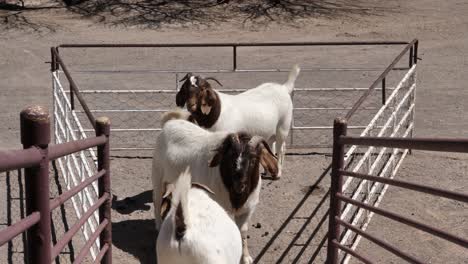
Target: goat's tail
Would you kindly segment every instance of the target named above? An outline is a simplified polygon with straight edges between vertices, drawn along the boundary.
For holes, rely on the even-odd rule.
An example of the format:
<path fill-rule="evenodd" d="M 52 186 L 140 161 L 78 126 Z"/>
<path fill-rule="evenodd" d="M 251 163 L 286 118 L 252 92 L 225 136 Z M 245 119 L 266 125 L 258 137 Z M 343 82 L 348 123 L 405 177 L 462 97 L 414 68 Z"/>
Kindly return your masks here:
<path fill-rule="evenodd" d="M 161 119 L 161 126 L 164 126 L 165 123 L 170 120 L 176 119 L 180 119 L 189 120 L 191 114 L 187 111 L 183 109 L 178 109 L 174 110 L 164 113 Z"/>
<path fill-rule="evenodd" d="M 289 74 L 288 79 L 284 84 L 284 86 L 286 86 L 288 90 L 288 93 L 291 94 L 293 90 L 295 81 L 296 81 L 297 77 L 298 76 L 300 72 L 300 68 L 298 64 L 294 65 Z"/>
<path fill-rule="evenodd" d="M 191 176 L 190 169 L 187 167 L 184 172 L 181 173 L 175 183 L 173 194 L 173 203 L 176 207 L 174 222 L 175 228 L 174 227 L 175 237 L 177 240 L 181 240 L 184 236 L 189 225 L 188 202 L 188 193 L 191 187 Z"/>

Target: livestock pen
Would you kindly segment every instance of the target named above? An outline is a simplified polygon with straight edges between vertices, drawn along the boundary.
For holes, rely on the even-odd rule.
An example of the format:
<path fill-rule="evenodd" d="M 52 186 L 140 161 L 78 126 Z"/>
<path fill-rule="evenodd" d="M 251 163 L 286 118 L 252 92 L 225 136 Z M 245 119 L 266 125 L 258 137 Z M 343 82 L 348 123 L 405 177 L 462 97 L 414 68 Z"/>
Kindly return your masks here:
<path fill-rule="evenodd" d="M 149 187 L 151 149 L 160 128 L 159 121 L 161 114 L 174 107 L 179 80 L 188 72 L 215 76 L 224 85 L 215 89 L 230 93 L 237 93 L 267 81 L 284 82 L 290 67 L 298 62 L 302 69 L 293 92 L 294 116 L 287 147 L 288 151 L 284 177 L 277 182 L 265 181 L 262 190 L 260 206 L 255 214 L 250 237 L 251 252 L 258 263 L 297 263 L 325 261 L 328 228 L 329 196 L 333 119 L 338 116 L 346 117 L 348 125 L 348 136 L 412 137 L 414 125 L 418 40 L 412 41 L 349 42 L 246 43 L 160 44 L 66 44 L 51 48 L 51 63 L 53 90 L 54 143 L 85 139 L 95 134 L 95 115 L 107 115 L 112 121 L 111 153 L 113 176 L 113 226 L 115 250 L 113 259 L 131 263 L 135 258 L 141 262 L 151 262 L 154 258 L 154 232 L 150 207 L 151 197 Z M 348 147 L 344 156 L 344 168 L 350 171 L 388 178 L 395 176 L 409 150 L 403 149 L 353 145 Z M 80 184 L 80 179 L 91 178 L 97 156 L 94 151 L 90 150 L 73 157 L 60 160 L 58 168 L 70 189 Z M 343 184 L 343 193 L 348 197 L 377 207 L 386 191 L 386 184 L 373 184 L 369 181 L 350 177 Z M 346 204 L 341 218 L 364 231 L 374 215 L 352 204 Z M 72 210 L 77 216 L 94 204 L 97 196 L 96 188 L 89 188 L 74 200 Z M 349 229 L 344 229 L 341 243 L 355 250 L 361 238 Z M 82 230 L 83 238 L 86 242 L 97 226 L 96 219 L 91 218 Z M 349 261 L 348 252 L 342 252 L 341 261 Z M 97 252 L 91 252 L 93 259 Z"/>
<path fill-rule="evenodd" d="M 274 200 L 281 199 L 280 192 L 288 198 L 281 206 L 282 213 L 268 223 L 268 215 L 277 213 L 263 208 L 258 209 L 259 220 L 272 231 L 271 239 L 267 231 L 253 230 L 252 235 L 259 243 L 252 243 L 259 262 L 305 261 L 306 257 L 319 261 L 325 258 L 323 247 L 325 239 L 328 192 L 320 193 L 317 188 L 328 189 L 329 157 L 332 141 L 332 120 L 338 116 L 347 116 L 349 134 L 363 136 L 411 137 L 414 129 L 414 118 L 418 40 L 409 42 L 401 41 L 375 42 L 321 42 L 265 43 L 139 44 L 65 44 L 52 48 L 52 74 L 54 89 L 56 140 L 60 143 L 72 134 L 84 138 L 94 133 L 94 115 L 103 114 L 113 119 L 111 150 L 119 176 L 114 174 L 115 188 L 116 211 L 138 211 L 148 206 L 132 204 L 134 200 L 139 203 L 149 202 L 146 185 L 137 182 L 148 180 L 150 151 L 160 128 L 159 120 L 162 113 L 175 107 L 175 95 L 178 90 L 180 79 L 188 72 L 216 77 L 224 86 L 216 87 L 219 91 L 236 94 L 266 81 L 282 82 L 293 64 L 299 63 L 302 70 L 293 92 L 294 116 L 288 141 L 289 152 L 285 187 L 294 190 L 293 194 L 264 187 L 266 207 L 273 208 Z M 384 178 L 394 176 L 408 151 L 352 146 L 346 154 L 346 167 L 356 172 L 377 173 Z M 344 187 L 347 194 L 356 199 L 377 205 L 385 192 L 384 186 L 372 186 L 366 181 L 349 178 Z M 343 213 L 347 220 L 361 227 L 366 227 L 373 216 L 349 204 Z M 125 243 L 120 247 L 141 261 L 149 260 L 137 249 L 129 249 Z M 355 233 L 347 232 L 342 240 L 355 248 L 359 240 Z M 128 189 L 129 182 L 141 186 L 139 191 Z M 308 236 L 301 249 L 294 244 Z M 286 230 L 290 225 L 296 228 L 291 237 Z M 149 228 L 145 221 L 133 219 L 126 222 L 144 223 Z M 312 214 L 301 215 L 303 210 L 310 210 Z M 61 126 L 66 130 L 66 134 L 58 130 Z M 126 219 L 126 213 L 122 213 L 120 220 Z M 141 218 L 151 219 L 151 213 Z M 280 245 L 284 239 L 289 240 L 285 245 Z M 119 201 L 118 196 L 129 196 Z M 313 252 L 309 257 L 303 252 Z M 132 181 L 125 177 L 135 177 Z M 88 203 L 86 195 L 83 202 Z"/>

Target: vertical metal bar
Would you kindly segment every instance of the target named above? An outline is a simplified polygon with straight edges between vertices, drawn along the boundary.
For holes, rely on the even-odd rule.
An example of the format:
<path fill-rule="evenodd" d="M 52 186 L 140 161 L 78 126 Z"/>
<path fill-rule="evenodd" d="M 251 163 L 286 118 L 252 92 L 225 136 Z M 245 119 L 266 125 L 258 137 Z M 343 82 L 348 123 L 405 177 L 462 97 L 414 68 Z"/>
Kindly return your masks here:
<path fill-rule="evenodd" d="M 26 203 L 26 213 L 29 215 L 34 212 L 40 212 L 40 221 L 27 231 L 27 241 L 28 263 L 51 264 L 51 225 L 49 197 L 49 170 L 48 145 L 50 142 L 50 118 L 47 109 L 39 106 L 32 106 L 22 110 L 20 116 L 21 138 L 21 142 L 24 148 L 36 147 L 40 149 L 43 155 L 43 158 L 39 165 L 34 167 L 25 169 Z"/>
<path fill-rule="evenodd" d="M 69 85 L 70 93 L 69 92 L 70 96 L 70 102 L 72 112 L 74 109 L 75 111 L 74 95 L 74 91 L 71 85 Z"/>
<path fill-rule="evenodd" d="M 57 69 L 57 64 L 55 52 L 55 48 L 53 47 L 50 48 L 51 52 L 51 72 L 55 72 Z"/>
<path fill-rule="evenodd" d="M 413 45 L 410 49 L 409 56 L 409 67 L 411 68 L 413 64 L 414 60 Z"/>
<path fill-rule="evenodd" d="M 108 222 L 107 225 L 100 235 L 100 247 L 101 251 L 107 243 L 108 249 L 101 261 L 102 264 L 112 264 L 112 242 L 111 209 L 111 203 L 110 170 L 110 148 L 109 144 L 110 128 L 110 122 L 109 118 L 105 117 L 101 117 L 96 120 L 96 135 L 99 136 L 104 135 L 107 137 L 107 141 L 105 145 L 98 146 L 97 150 L 98 156 L 98 170 L 106 170 L 105 174 L 98 180 L 99 190 L 99 197 L 102 197 L 105 193 L 109 194 L 108 198 L 99 209 L 99 220 L 102 224 L 105 218 Z"/>
<path fill-rule="evenodd" d="M 386 78 L 383 78 L 382 81 L 382 104 L 385 105 L 386 103 Z"/>
<path fill-rule="evenodd" d="M 342 188 L 343 178 L 339 172 L 344 166 L 344 145 L 339 143 L 339 138 L 346 135 L 347 124 L 345 119 L 341 118 L 337 118 L 334 120 L 333 139 L 333 144 L 332 167 L 331 176 L 330 199 L 329 228 L 328 238 L 327 259 L 327 264 L 334 264 L 338 263 L 338 249 L 332 242 L 333 240 L 340 241 L 340 226 L 334 217 L 340 217 L 341 207 L 341 201 L 335 197 L 337 193 L 342 193 Z"/>
<path fill-rule="evenodd" d="M 419 41 L 416 41 L 414 44 L 414 52 L 413 57 L 414 55 L 413 60 L 414 64 L 417 64 L 418 54 L 418 45 Z"/>
<path fill-rule="evenodd" d="M 233 48 L 233 71 L 237 71 L 237 46 L 234 45 Z"/>

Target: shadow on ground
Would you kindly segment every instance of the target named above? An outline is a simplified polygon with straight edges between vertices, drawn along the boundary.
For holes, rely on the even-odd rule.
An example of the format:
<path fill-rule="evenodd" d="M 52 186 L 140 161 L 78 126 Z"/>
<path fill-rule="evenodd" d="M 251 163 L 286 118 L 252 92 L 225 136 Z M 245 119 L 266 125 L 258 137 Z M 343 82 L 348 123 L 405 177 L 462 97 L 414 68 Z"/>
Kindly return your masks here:
<path fill-rule="evenodd" d="M 150 219 L 144 220 L 137 219 L 139 220 L 127 220 L 112 223 L 113 245 L 138 259 L 140 263 L 156 263 L 155 241 L 156 233 L 154 226 L 154 220 Z"/>
<path fill-rule="evenodd" d="M 131 197 L 127 197 L 119 201 L 117 195 L 113 195 L 112 200 L 112 209 L 116 210 L 119 214 L 130 214 L 137 210 L 143 211 L 147 211 L 151 209 L 148 203 L 152 203 L 152 190 L 148 190 L 137 195 Z"/>
<path fill-rule="evenodd" d="M 73 1 L 77 4 L 64 5 L 62 1 L 51 1 L 48 6 L 9 4 L 0 3 L 0 25 L 4 25 L 8 29 L 29 29 L 37 32 L 54 31 L 60 24 L 53 24 L 35 19 L 35 15 L 57 9 L 56 12 L 65 12 L 69 18 L 76 18 L 75 15 L 111 26 L 135 26 L 143 28 L 159 28 L 163 26 L 190 27 L 198 26 L 217 27 L 224 22 L 228 22 L 250 28 L 264 27 L 272 22 L 281 23 L 287 23 L 293 26 L 301 26 L 295 22 L 301 19 L 316 17 L 334 18 L 341 17 L 381 15 L 393 11 L 368 0 L 239 0 L 234 1 L 228 0 L 138 0 L 134 1 L 116 0 L 88 0 L 84 1 Z"/>
<path fill-rule="evenodd" d="M 298 19 L 312 17 L 333 17 L 353 15 L 378 15 L 382 10 L 362 0 L 337 0 L 333 1 L 313 0 L 238 0 L 234 1 L 226 0 L 213 0 L 209 1 L 201 0 L 140 0 L 131 2 L 120 0 L 109 0 L 107 1 L 88 1 L 70 8 L 71 11 L 89 18 L 95 18 L 99 21 L 113 25 L 138 26 L 154 28 L 169 24 L 182 26 L 205 25 L 214 25 L 234 19 L 242 21 L 242 25 L 267 24 L 272 21 L 283 22 L 292 22 Z"/>
<path fill-rule="evenodd" d="M 316 206 L 312 209 L 310 214 L 306 218 L 299 230 L 291 239 L 274 263 L 285 263 L 290 260 L 291 262 L 288 263 L 304 263 L 301 258 L 306 250 L 313 250 L 313 251 L 307 263 L 316 263 L 320 252 L 322 251 L 327 240 L 327 233 L 319 240 L 318 244 L 311 245 L 311 243 L 316 237 L 321 229 L 327 229 L 328 217 L 329 209 L 328 211 L 329 185 L 326 189 L 322 187 L 322 181 L 329 173 L 331 169 L 331 163 L 322 173 L 314 183 L 306 190 L 303 198 L 301 199 L 288 216 L 255 258 L 254 263 L 260 263 L 265 262 L 262 260 L 266 253 L 270 251 L 274 243 L 287 228 L 295 218 L 300 209 L 305 205 L 311 196 L 321 197 Z M 304 233 L 307 228 L 313 229 L 303 243 L 298 243 Z M 319 217 L 318 223 L 312 223 L 312 218 Z M 295 255 L 291 261 L 291 254 Z M 294 246 L 296 250 L 292 250 Z"/>

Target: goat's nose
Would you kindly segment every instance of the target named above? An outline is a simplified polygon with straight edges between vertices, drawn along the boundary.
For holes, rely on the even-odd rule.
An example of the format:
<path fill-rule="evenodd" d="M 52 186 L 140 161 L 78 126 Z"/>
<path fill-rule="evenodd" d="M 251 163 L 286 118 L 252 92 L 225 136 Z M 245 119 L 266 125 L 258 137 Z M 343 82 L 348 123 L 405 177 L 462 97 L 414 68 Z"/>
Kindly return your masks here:
<path fill-rule="evenodd" d="M 240 184 L 234 184 L 234 191 L 237 193 L 242 193 L 244 192 L 246 188 L 246 184 L 242 184 L 244 183 Z"/>
<path fill-rule="evenodd" d="M 187 110 L 191 112 L 195 112 L 196 110 L 196 104 L 187 104 Z"/>

